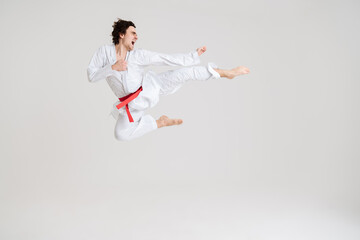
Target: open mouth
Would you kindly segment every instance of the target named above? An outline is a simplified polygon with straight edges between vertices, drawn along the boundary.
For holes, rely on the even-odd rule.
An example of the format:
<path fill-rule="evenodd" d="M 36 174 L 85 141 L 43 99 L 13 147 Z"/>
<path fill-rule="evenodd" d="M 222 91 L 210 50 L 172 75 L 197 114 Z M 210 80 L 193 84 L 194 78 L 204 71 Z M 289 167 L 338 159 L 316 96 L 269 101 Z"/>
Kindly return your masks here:
<path fill-rule="evenodd" d="M 133 47 L 135 43 L 135 42 L 133 40 L 131 43 Z"/>

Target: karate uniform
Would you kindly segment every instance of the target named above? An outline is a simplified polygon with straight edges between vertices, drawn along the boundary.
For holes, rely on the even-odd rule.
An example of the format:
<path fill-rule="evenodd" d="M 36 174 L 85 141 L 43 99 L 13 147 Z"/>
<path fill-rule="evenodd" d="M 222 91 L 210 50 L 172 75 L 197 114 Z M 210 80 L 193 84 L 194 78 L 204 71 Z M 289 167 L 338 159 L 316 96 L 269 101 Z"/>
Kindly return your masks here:
<path fill-rule="evenodd" d="M 196 50 L 188 54 L 174 54 L 170 55 L 157 53 L 141 49 L 137 49 L 127 52 L 126 59 L 128 66 L 126 71 L 116 71 L 111 68 L 116 61 L 116 55 L 115 44 L 101 46 L 94 55 L 91 60 L 87 70 L 88 78 L 90 82 L 95 82 L 105 79 L 117 98 L 121 98 L 136 91 L 142 86 L 142 90 L 138 96 L 127 105 L 135 122 L 130 122 L 124 107 L 117 110 L 116 106 L 121 102 L 115 102 L 112 114 L 117 121 L 115 128 L 115 137 L 119 140 L 130 140 L 141 136 L 157 128 L 156 120 L 152 116 L 143 114 L 145 110 L 156 105 L 159 100 L 159 95 L 165 95 L 174 93 L 186 82 L 190 80 L 207 80 L 213 78 L 220 78 L 220 75 L 213 69 L 217 67 L 210 62 L 207 67 L 197 66 L 168 71 L 158 74 L 151 71 L 145 71 L 145 68 L 150 65 L 189 66 L 200 64 L 200 59 Z"/>

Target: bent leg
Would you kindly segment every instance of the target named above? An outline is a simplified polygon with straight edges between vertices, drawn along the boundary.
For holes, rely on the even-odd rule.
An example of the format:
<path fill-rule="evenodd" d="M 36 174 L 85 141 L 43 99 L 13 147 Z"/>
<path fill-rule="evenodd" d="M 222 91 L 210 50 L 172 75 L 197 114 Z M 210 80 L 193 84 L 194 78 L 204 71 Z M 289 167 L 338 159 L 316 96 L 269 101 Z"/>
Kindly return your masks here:
<path fill-rule="evenodd" d="M 157 120 L 156 121 L 158 128 L 170 126 L 177 125 L 179 125 L 183 123 L 182 119 L 171 119 L 168 117 L 164 115 L 162 116 Z"/>
<path fill-rule="evenodd" d="M 158 128 L 157 123 L 153 117 L 149 115 L 143 115 L 143 112 L 140 112 L 132 111 L 132 115 L 134 119 L 134 122 L 129 122 L 128 116 L 124 115 L 119 115 L 119 116 L 116 123 L 115 128 L 114 134 L 116 139 L 120 141 L 126 141 L 134 139 L 142 136 Z"/>
<path fill-rule="evenodd" d="M 164 115 L 159 118 L 156 122 L 155 119 L 149 115 L 142 116 L 136 121 L 131 124 L 126 116 L 121 115 L 118 119 L 115 128 L 115 138 L 120 141 L 128 141 L 142 136 L 158 128 L 166 127 L 170 126 L 179 125 L 183 122 L 181 119 L 171 119 Z"/>

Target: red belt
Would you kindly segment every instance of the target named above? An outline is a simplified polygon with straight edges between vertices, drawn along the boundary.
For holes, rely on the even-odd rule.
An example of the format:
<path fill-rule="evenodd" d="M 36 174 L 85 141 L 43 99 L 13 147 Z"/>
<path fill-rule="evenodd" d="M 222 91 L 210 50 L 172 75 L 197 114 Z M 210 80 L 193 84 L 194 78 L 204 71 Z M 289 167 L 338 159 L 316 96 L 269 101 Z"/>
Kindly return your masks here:
<path fill-rule="evenodd" d="M 129 103 L 136 98 L 143 89 L 140 87 L 137 91 L 119 99 L 121 103 L 116 106 L 118 110 L 119 109 L 125 106 L 126 106 L 126 111 L 130 122 L 134 122 L 134 121 L 131 115 L 129 110 L 128 103 Z"/>

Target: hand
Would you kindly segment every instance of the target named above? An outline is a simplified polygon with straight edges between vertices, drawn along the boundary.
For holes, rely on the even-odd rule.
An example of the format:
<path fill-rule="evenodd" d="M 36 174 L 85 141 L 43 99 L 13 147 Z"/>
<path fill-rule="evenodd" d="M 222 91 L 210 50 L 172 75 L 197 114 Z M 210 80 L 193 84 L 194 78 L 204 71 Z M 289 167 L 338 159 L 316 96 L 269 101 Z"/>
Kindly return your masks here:
<path fill-rule="evenodd" d="M 204 46 L 202 47 L 197 49 L 197 52 L 199 56 L 203 54 L 206 50 L 206 46 Z"/>
<path fill-rule="evenodd" d="M 127 69 L 127 62 L 124 60 L 118 60 L 113 66 L 112 64 L 112 69 L 118 71 L 126 71 Z"/>

